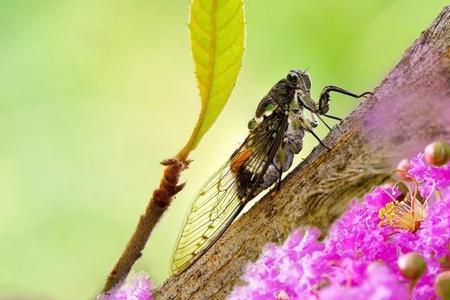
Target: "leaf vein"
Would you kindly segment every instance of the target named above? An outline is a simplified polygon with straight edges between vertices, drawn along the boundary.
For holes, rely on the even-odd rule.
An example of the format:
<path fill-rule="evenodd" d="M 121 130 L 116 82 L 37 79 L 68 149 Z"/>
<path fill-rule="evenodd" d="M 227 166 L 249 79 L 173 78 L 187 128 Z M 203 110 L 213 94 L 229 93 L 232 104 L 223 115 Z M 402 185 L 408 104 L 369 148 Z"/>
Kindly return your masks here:
<path fill-rule="evenodd" d="M 204 25 L 200 23 L 200 22 L 195 15 L 192 15 L 191 18 L 191 26 L 193 25 L 197 27 L 201 33 L 205 35 L 205 36 L 209 38 L 210 34 L 210 32 L 204 28 Z M 190 31 L 192 32 L 191 36 L 196 36 L 195 31 Z"/>
<path fill-rule="evenodd" d="M 217 57 L 221 57 L 228 52 L 234 49 L 231 47 L 238 43 L 241 39 L 242 37 L 240 33 L 239 35 L 235 36 L 231 43 L 225 47 L 224 46 L 224 50 L 218 53 L 217 56 Z"/>
<path fill-rule="evenodd" d="M 211 11 L 210 11 L 206 8 L 201 0 L 199 0 L 197 1 L 199 8 L 200 6 L 200 9 L 209 15 L 210 13 L 211 15 Z"/>
<path fill-rule="evenodd" d="M 240 60 L 241 60 L 241 56 L 239 55 L 236 59 L 229 64 L 215 76 L 216 79 L 220 78 L 222 76 L 227 72 L 237 65 Z"/>
<path fill-rule="evenodd" d="M 223 84 L 222 87 L 220 87 L 215 90 L 214 91 L 214 97 L 218 97 L 219 95 L 228 90 L 230 86 L 234 86 L 234 83 L 236 78 L 233 75 L 233 78 L 232 78 Z M 231 93 L 231 90 L 230 91 Z"/>
<path fill-rule="evenodd" d="M 198 40 L 197 36 L 192 35 L 191 38 L 192 42 L 198 45 L 197 46 L 197 47 L 208 55 L 209 55 L 210 51 L 207 47 L 208 46 L 206 46 L 199 41 L 201 40 Z M 193 47 L 193 51 L 195 51 L 193 46 L 192 49 Z"/>
<path fill-rule="evenodd" d="M 217 32 L 221 32 L 222 31 L 227 27 L 228 27 L 231 22 L 235 17 L 241 10 L 241 5 L 240 1 L 237 1 L 237 3 L 236 7 L 233 11 L 230 17 L 218 28 L 217 27 Z"/>

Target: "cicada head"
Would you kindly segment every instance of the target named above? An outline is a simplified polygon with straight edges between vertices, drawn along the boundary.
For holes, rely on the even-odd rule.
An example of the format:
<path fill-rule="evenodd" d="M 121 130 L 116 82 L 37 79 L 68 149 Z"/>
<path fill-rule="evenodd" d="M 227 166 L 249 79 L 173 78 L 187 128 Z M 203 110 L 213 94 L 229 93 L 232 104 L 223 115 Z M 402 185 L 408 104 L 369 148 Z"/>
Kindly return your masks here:
<path fill-rule="evenodd" d="M 289 72 L 286 77 L 286 81 L 288 85 L 296 89 L 298 89 L 304 92 L 305 93 L 309 93 L 310 91 L 311 85 L 311 81 L 309 75 L 306 71 L 302 71 L 294 69 L 290 71 Z"/>
<path fill-rule="evenodd" d="M 316 111 L 316 102 L 312 99 L 310 94 L 311 82 L 309 75 L 306 71 L 302 71 L 294 69 L 288 73 L 286 77 L 286 81 L 288 85 L 295 89 L 298 100 L 301 105 L 307 109 L 311 111 Z"/>

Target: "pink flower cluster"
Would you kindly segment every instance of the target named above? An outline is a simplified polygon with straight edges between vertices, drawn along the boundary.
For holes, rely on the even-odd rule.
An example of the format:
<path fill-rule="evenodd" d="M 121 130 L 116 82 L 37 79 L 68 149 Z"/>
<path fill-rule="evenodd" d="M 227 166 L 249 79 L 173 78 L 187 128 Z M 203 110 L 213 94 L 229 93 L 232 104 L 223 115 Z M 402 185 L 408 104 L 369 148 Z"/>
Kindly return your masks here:
<path fill-rule="evenodd" d="M 152 300 L 152 295 L 151 290 L 152 286 L 148 277 L 145 273 L 139 273 L 137 274 L 130 274 L 129 277 L 125 283 L 113 289 L 106 294 L 102 294 L 97 297 L 97 300 Z"/>
<path fill-rule="evenodd" d="M 431 166 L 425 160 L 422 152 L 411 160 L 408 172 L 419 185 L 421 201 L 425 201 L 423 217 L 420 221 L 417 230 L 409 230 L 380 222 L 380 210 L 400 201 L 396 201 L 401 195 L 400 189 L 392 186 L 379 186 L 365 196 L 362 202 L 354 201 L 344 215 L 332 226 L 326 239 L 322 243 L 317 240 L 321 233 L 317 229 L 295 230 L 281 247 L 272 244 L 266 245 L 260 258 L 254 263 L 248 265 L 242 278 L 248 285 L 235 287 L 228 300 L 268 299 L 289 300 L 301 299 L 332 300 L 395 300 L 409 299 L 420 300 L 437 299 L 433 286 L 436 276 L 447 269 L 450 262 L 450 163 L 440 167 Z M 397 264 L 398 257 L 410 252 L 416 252 L 423 256 L 427 267 L 424 273 L 417 281 L 412 282 L 403 275 Z M 416 211 L 409 215 L 401 215 L 406 221 L 408 216 L 416 217 Z M 400 204 L 401 209 L 406 208 Z"/>

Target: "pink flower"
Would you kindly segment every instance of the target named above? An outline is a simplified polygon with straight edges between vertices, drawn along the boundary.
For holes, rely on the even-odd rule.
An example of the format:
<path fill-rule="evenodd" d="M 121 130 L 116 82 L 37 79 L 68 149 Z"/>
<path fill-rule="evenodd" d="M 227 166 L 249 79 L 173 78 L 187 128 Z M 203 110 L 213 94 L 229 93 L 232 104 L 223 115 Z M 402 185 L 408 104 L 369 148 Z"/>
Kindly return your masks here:
<path fill-rule="evenodd" d="M 423 153 L 419 153 L 418 155 L 411 159 L 410 164 L 409 172 L 416 180 L 420 182 L 420 186 L 419 188 L 423 197 L 427 197 L 431 194 L 434 189 L 440 190 L 444 190 L 450 186 L 450 164 L 448 163 L 440 167 L 435 166 L 428 164 L 425 160 L 425 156 Z"/>
<path fill-rule="evenodd" d="M 137 274 L 130 274 L 129 277 L 125 283 L 113 289 L 107 294 L 102 294 L 97 297 L 97 300 L 152 300 L 151 284 L 147 275 L 143 273 Z"/>
<path fill-rule="evenodd" d="M 354 300 L 363 299 L 385 300 L 394 299 L 432 300 L 436 298 L 433 287 L 436 276 L 450 264 L 450 184 L 450 164 L 440 167 L 430 166 L 420 153 L 410 161 L 409 173 L 419 185 L 419 191 L 427 200 L 425 204 L 417 200 L 411 201 L 412 193 L 406 198 L 397 199 L 401 194 L 399 190 L 390 186 L 381 186 L 366 194 L 362 202 L 353 201 L 347 211 L 330 228 L 328 237 L 322 242 L 317 241 L 320 232 L 308 228 L 303 235 L 301 230 L 295 230 L 282 246 L 268 245 L 263 252 L 262 256 L 256 263 L 248 265 L 243 278 L 249 285 L 237 287 L 230 296 L 229 300 L 246 299 L 303 299 L 325 300 L 350 299 Z M 409 252 L 417 252 L 425 258 L 426 270 L 415 285 L 409 296 L 404 287 L 410 282 L 400 274 L 397 264 L 397 258 Z M 375 262 L 383 262 L 383 266 L 371 267 Z M 400 218 L 399 222 L 395 222 L 396 217 Z M 407 224 L 414 226 L 397 226 Z"/>
<path fill-rule="evenodd" d="M 323 249 L 324 245 L 316 240 L 320 235 L 319 231 L 315 229 L 307 229 L 304 233 L 298 229 L 294 231 L 282 246 L 278 246 L 271 244 L 266 246 L 259 260 L 253 264 L 249 264 L 243 277 L 249 285 L 235 288 L 229 298 L 234 300 L 243 299 L 241 300 L 275 299 L 281 293 L 290 299 L 304 299 L 310 295 L 311 288 L 310 283 L 307 279 L 308 274 L 303 266 L 307 266 L 306 261 L 310 260 L 313 254 Z"/>
<path fill-rule="evenodd" d="M 422 222 L 420 230 L 417 233 L 418 236 L 417 247 L 426 257 L 438 259 L 448 257 L 450 249 L 450 191 L 442 195 L 442 199 L 434 199 L 428 210 L 428 217 Z"/>
<path fill-rule="evenodd" d="M 321 300 L 349 300 L 347 299 L 356 300 L 404 300 L 409 299 L 408 291 L 405 283 L 399 282 L 396 277 L 388 267 L 380 263 L 374 263 L 367 268 L 362 282 L 357 286 L 350 286 L 332 285 L 321 290 L 319 294 Z"/>

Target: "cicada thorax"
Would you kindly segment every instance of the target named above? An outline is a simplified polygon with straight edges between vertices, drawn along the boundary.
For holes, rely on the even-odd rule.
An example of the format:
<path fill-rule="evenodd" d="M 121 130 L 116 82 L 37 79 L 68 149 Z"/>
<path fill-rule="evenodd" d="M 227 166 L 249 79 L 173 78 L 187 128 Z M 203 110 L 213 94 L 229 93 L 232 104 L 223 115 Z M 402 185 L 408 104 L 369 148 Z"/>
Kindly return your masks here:
<path fill-rule="evenodd" d="M 295 95 L 295 90 L 287 84 L 285 79 L 282 79 L 274 85 L 266 96 L 259 103 L 255 113 L 255 118 L 261 118 L 270 114 L 276 109 L 273 108 L 277 107 L 279 109 L 285 109 L 287 105 L 291 102 Z"/>
<path fill-rule="evenodd" d="M 279 102 L 274 101 L 268 94 L 263 100 L 260 105 L 261 111 L 256 113 L 254 118 L 249 123 L 249 128 L 250 132 L 245 146 L 232 156 L 229 166 L 230 170 L 236 178 L 236 186 L 239 198 L 244 202 L 258 194 L 267 187 L 264 179 L 266 171 L 271 171 L 271 164 L 273 164 L 274 157 L 280 154 L 278 150 L 279 146 L 274 151 L 273 146 L 278 139 L 282 140 L 286 130 L 280 125 L 288 110 L 287 101 Z"/>
<path fill-rule="evenodd" d="M 298 136 L 294 131 L 295 122 L 285 127 L 280 126 L 282 121 L 287 115 L 294 114 L 299 111 L 299 107 L 295 105 L 295 109 L 291 110 L 291 104 L 298 104 L 296 98 L 294 89 L 288 85 L 284 79 L 273 86 L 269 92 L 260 102 L 255 113 L 255 117 L 250 121 L 248 127 L 250 131 L 249 137 L 250 141 L 231 158 L 230 163 L 230 169 L 236 178 L 238 195 L 244 201 L 256 195 L 263 190 L 269 187 L 278 180 L 283 172 L 284 172 L 292 165 L 294 153 L 298 153 L 302 142 L 294 141 Z M 277 149 L 273 149 L 268 145 L 274 145 L 274 140 L 280 140 L 282 143 L 277 143 Z M 259 178 L 258 182 L 254 181 Z"/>
<path fill-rule="evenodd" d="M 295 154 L 298 154 L 301 150 L 303 146 L 303 139 L 305 132 L 305 130 L 302 124 L 304 117 L 302 107 L 299 106 L 294 98 L 289 104 L 289 106 L 286 111 L 288 115 L 288 127 L 281 133 L 276 133 L 282 135 L 282 140 L 265 173 L 255 193 L 259 193 L 263 190 L 268 188 L 280 180 L 283 173 L 287 171 L 292 166 Z"/>
<path fill-rule="evenodd" d="M 238 196 L 243 202 L 255 195 L 250 195 L 251 191 L 256 189 L 256 180 L 263 171 L 265 164 L 269 163 L 270 157 L 269 158 L 270 146 L 277 135 L 276 126 L 277 123 L 272 120 L 270 124 L 265 123 L 265 119 L 269 117 L 262 115 L 260 120 L 256 117 L 250 121 L 249 125 L 250 131 L 246 141 L 241 149 L 234 153 L 230 160 L 229 165 L 230 170 L 236 180 L 236 187 Z M 276 111 L 272 117 L 275 117 L 280 112 Z"/>
<path fill-rule="evenodd" d="M 279 104 L 284 105 L 289 104 L 292 100 L 294 98 L 295 92 L 295 88 L 291 87 L 286 81 L 285 79 L 282 79 L 274 85 L 270 91 L 269 91 L 268 95 L 278 102 Z"/>

